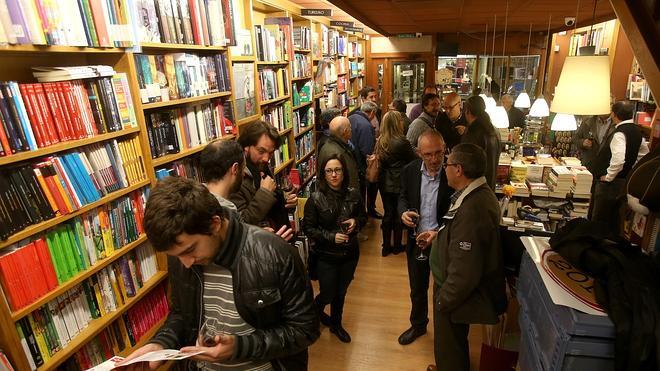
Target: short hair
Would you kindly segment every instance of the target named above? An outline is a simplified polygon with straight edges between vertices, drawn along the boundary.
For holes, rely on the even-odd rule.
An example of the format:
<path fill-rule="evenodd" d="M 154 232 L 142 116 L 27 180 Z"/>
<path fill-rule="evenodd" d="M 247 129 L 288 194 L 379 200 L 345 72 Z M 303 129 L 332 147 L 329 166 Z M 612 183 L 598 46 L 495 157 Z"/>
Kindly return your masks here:
<path fill-rule="evenodd" d="M 378 107 L 376 104 L 370 101 L 367 101 L 363 103 L 360 108 L 361 111 L 368 114 L 368 113 L 377 111 Z"/>
<path fill-rule="evenodd" d="M 407 106 L 403 99 L 397 98 L 392 101 L 392 108 L 393 106 L 395 110 L 399 112 L 404 113 L 406 112 Z"/>
<path fill-rule="evenodd" d="M 343 171 L 343 180 L 341 186 L 342 190 L 345 191 L 348 189 L 350 183 L 347 165 L 344 159 L 341 155 L 337 153 L 333 153 L 323 161 L 320 165 L 318 169 L 319 176 L 317 177 L 318 179 L 319 189 L 322 191 L 326 191 L 330 189 L 330 188 L 325 177 L 325 167 L 330 160 L 337 160 L 341 163 Z"/>
<path fill-rule="evenodd" d="M 435 84 L 428 84 L 424 87 L 424 91 L 431 89 L 433 89 L 436 94 L 437 94 L 437 88 Z"/>
<path fill-rule="evenodd" d="M 362 99 L 366 99 L 370 92 L 374 92 L 376 91 L 373 87 L 369 86 L 367 86 L 360 90 L 360 96 Z"/>
<path fill-rule="evenodd" d="M 426 107 L 429 102 L 435 99 L 440 99 L 439 95 L 432 93 L 426 93 L 428 94 L 424 94 L 422 98 L 422 107 Z"/>
<path fill-rule="evenodd" d="M 319 118 L 320 123 L 323 128 L 327 128 L 332 120 L 333 119 L 341 114 L 341 111 L 337 108 L 330 108 L 323 110 L 320 115 Z"/>
<path fill-rule="evenodd" d="M 212 218 L 217 215 L 222 219 L 228 219 L 228 212 L 220 204 L 215 196 L 202 184 L 190 179 L 178 177 L 167 177 L 157 183 L 151 192 L 145 207 L 143 223 L 148 238 L 157 251 L 167 251 L 177 243 L 177 237 L 183 233 L 192 235 L 196 234 L 211 235 Z"/>
<path fill-rule="evenodd" d="M 428 139 L 434 138 L 438 139 L 444 144 L 442 145 L 446 145 L 444 138 L 441 133 L 434 129 L 430 128 L 426 129 L 419 135 L 417 143 L 418 143 L 418 149 L 420 145 L 420 141 L 424 138 L 430 138 Z"/>
<path fill-rule="evenodd" d="M 464 103 L 464 108 L 465 112 L 469 112 L 476 117 L 482 117 L 486 114 L 485 107 L 486 109 L 485 103 L 482 97 L 478 96 L 470 96 Z"/>
<path fill-rule="evenodd" d="M 200 166 L 203 177 L 207 182 L 216 181 L 222 179 L 235 162 L 241 165 L 245 162 L 245 158 L 243 149 L 237 141 L 220 140 L 215 142 L 208 144 L 200 154 Z"/>
<path fill-rule="evenodd" d="M 256 145 L 260 138 L 265 134 L 275 143 L 275 147 L 280 147 L 280 137 L 278 131 L 270 124 L 262 120 L 258 120 L 239 128 L 239 136 L 238 141 L 242 148 Z"/>
<path fill-rule="evenodd" d="M 503 102 L 506 100 L 513 102 L 514 101 L 512 96 L 509 94 L 505 94 L 500 97 L 500 101 Z"/>
<path fill-rule="evenodd" d="M 612 105 L 611 111 L 616 115 L 616 117 L 622 121 L 629 120 L 633 118 L 633 106 L 629 102 L 625 101 L 618 101 Z"/>
<path fill-rule="evenodd" d="M 471 179 L 476 179 L 482 176 L 484 176 L 486 168 L 486 155 L 484 150 L 477 145 L 470 143 L 463 143 L 453 147 L 450 154 L 452 161 L 457 164 L 460 164 L 463 170 L 465 177 Z"/>

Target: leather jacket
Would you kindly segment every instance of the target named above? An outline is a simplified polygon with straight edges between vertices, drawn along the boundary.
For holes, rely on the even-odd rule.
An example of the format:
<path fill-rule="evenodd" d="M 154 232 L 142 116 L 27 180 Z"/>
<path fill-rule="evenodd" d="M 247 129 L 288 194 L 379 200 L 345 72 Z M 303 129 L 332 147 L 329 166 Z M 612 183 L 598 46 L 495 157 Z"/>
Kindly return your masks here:
<path fill-rule="evenodd" d="M 235 305 L 240 317 L 256 329 L 252 334 L 236 337 L 234 352 L 230 360 L 240 361 L 257 360 L 270 360 L 275 370 L 307 370 L 307 348 L 320 336 L 318 316 L 314 308 L 312 288 L 299 255 L 292 247 L 279 237 L 260 228 L 239 222 L 235 216 L 230 218 L 226 238 L 213 262 L 230 270 L 233 277 L 233 290 Z M 168 256 L 168 263 L 172 305 L 167 321 L 150 342 L 160 344 L 165 348 L 178 349 L 184 346 L 194 345 L 201 325 L 203 305 L 202 298 L 203 284 L 201 267 L 186 268 L 176 257 Z"/>
<path fill-rule="evenodd" d="M 486 155 L 486 167 L 485 176 L 488 184 L 493 191 L 495 188 L 496 174 L 499 161 L 499 157 L 501 150 L 501 144 L 499 134 L 493 126 L 489 119 L 477 118 L 470 124 L 461 139 L 461 143 L 472 143 L 477 145 L 485 151 Z"/>
<path fill-rule="evenodd" d="M 380 167 L 379 181 L 382 192 L 393 193 L 399 193 L 401 189 L 401 183 L 400 178 L 403 167 L 412 161 L 418 158 L 411 144 L 404 136 L 392 138 L 389 144 L 388 150 L 378 154 L 379 155 Z"/>

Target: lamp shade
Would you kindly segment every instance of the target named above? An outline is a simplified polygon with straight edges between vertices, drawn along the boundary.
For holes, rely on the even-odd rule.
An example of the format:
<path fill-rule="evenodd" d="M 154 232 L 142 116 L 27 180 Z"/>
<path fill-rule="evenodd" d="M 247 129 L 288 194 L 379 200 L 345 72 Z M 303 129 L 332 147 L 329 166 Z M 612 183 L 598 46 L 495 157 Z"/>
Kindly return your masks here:
<path fill-rule="evenodd" d="M 573 131 L 577 130 L 576 120 L 574 115 L 570 114 L 557 113 L 552 122 L 551 126 L 551 130 L 556 131 Z"/>
<path fill-rule="evenodd" d="M 566 58 L 558 83 L 555 89 L 555 95 L 550 108 L 552 112 L 576 115 L 593 115 L 606 114 L 610 112 L 610 69 L 608 56 L 572 56 Z"/>
<path fill-rule="evenodd" d="M 530 100 L 529 95 L 525 92 L 527 91 L 522 91 L 524 92 L 520 93 L 514 103 L 514 107 L 519 108 L 530 108 L 531 103 Z"/>
<path fill-rule="evenodd" d="M 508 114 L 503 106 L 497 106 L 486 110 L 489 115 L 492 123 L 495 128 L 509 128 L 509 123 Z"/>
<path fill-rule="evenodd" d="M 529 115 L 535 117 L 548 117 L 549 115 L 549 108 L 547 103 L 543 96 L 541 95 L 533 103 L 529 112 Z"/>
<path fill-rule="evenodd" d="M 496 107 L 497 104 L 494 98 L 492 97 L 487 97 L 485 100 L 486 110 L 488 110 Z"/>

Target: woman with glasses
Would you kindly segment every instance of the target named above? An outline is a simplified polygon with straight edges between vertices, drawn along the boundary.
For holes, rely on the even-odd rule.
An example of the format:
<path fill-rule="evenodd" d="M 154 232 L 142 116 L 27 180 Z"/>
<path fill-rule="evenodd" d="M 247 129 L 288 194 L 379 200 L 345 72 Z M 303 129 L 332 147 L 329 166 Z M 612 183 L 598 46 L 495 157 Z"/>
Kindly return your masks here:
<path fill-rule="evenodd" d="M 357 234 L 360 228 L 366 224 L 367 218 L 364 206 L 358 189 L 350 188 L 346 163 L 339 155 L 335 154 L 328 157 L 319 167 L 318 191 L 312 193 L 304 207 L 303 231 L 313 242 L 313 249 L 317 257 L 317 272 L 320 291 L 315 300 L 321 321 L 325 325 L 343 342 L 347 343 L 351 341 L 351 337 L 342 325 L 342 317 L 344 302 L 348 287 L 353 278 L 359 258 L 359 248 Z M 328 303 L 331 307 L 330 317 L 323 310 Z"/>
<path fill-rule="evenodd" d="M 397 211 L 398 196 L 401 190 L 400 177 L 402 168 L 417 157 L 410 143 L 403 134 L 403 117 L 401 113 L 396 111 L 389 111 L 383 118 L 381 125 L 381 135 L 376 144 L 375 151 L 380 162 L 379 187 L 384 209 L 384 214 L 381 226 L 383 239 L 382 248 L 382 257 L 388 256 L 392 252 L 396 254 L 404 250 L 401 240 L 403 227 Z"/>

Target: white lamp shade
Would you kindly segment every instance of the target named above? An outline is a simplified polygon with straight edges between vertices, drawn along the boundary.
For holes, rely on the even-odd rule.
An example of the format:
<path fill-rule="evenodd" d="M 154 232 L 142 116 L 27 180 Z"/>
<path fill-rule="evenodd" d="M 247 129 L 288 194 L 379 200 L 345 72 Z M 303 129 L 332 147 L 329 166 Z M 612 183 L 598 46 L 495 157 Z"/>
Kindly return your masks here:
<path fill-rule="evenodd" d="M 556 131 L 573 131 L 577 130 L 576 120 L 574 115 L 570 114 L 557 113 L 552 122 L 551 126 L 551 130 Z"/>
<path fill-rule="evenodd" d="M 547 103 L 543 96 L 540 96 L 540 97 L 536 99 L 532 105 L 530 110 L 529 115 L 535 117 L 548 117 L 549 115 L 549 108 Z"/>
<path fill-rule="evenodd" d="M 561 73 L 559 81 L 555 89 L 555 95 L 549 111 L 560 113 L 566 113 L 574 115 L 593 115 L 608 114 L 610 110 L 610 68 L 608 56 L 572 56 L 566 58 Z"/>
<path fill-rule="evenodd" d="M 480 96 L 478 97 L 481 97 L 484 101 L 485 103 L 487 100 L 488 96 L 486 94 L 482 93 L 478 95 Z"/>
<path fill-rule="evenodd" d="M 491 109 L 496 107 L 497 104 L 494 98 L 492 97 L 487 97 L 485 101 L 486 109 L 487 110 Z"/>
<path fill-rule="evenodd" d="M 527 91 L 524 91 L 520 94 L 519 94 L 515 102 L 514 103 L 514 107 L 519 108 L 530 108 L 531 103 L 530 100 L 529 95 L 525 92 Z"/>
<path fill-rule="evenodd" d="M 489 115 L 492 123 L 495 128 L 509 128 L 509 123 L 508 114 L 503 106 L 497 106 L 486 110 Z"/>

